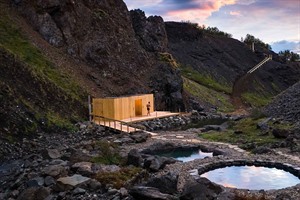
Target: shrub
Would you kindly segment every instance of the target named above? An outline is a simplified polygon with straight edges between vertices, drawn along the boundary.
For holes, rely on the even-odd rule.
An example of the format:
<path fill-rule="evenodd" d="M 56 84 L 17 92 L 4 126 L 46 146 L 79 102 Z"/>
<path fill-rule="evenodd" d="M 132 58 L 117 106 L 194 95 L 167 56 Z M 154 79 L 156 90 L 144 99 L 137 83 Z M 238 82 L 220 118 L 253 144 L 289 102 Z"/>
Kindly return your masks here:
<path fill-rule="evenodd" d="M 142 172 L 142 170 L 141 168 L 133 167 L 125 167 L 127 168 L 122 168 L 121 170 L 116 172 L 112 172 L 98 173 L 95 178 L 100 182 L 106 184 L 111 184 L 116 188 L 118 189 L 124 186 L 126 183 L 127 182 L 131 180 L 138 174 Z"/>
<path fill-rule="evenodd" d="M 115 144 L 112 144 L 106 141 L 98 141 L 96 145 L 100 152 L 99 156 L 92 158 L 92 162 L 93 162 L 110 165 L 114 164 L 119 165 L 123 163 L 123 159 L 121 157 L 118 152 L 118 150 Z"/>

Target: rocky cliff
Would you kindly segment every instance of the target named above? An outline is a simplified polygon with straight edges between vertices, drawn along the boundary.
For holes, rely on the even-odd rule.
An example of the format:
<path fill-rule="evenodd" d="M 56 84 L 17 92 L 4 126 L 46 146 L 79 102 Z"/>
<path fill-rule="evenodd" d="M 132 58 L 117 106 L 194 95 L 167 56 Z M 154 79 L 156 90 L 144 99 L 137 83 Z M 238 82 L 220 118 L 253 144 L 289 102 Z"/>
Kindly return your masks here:
<path fill-rule="evenodd" d="M 96 1 L 79 1 L 65 0 L 61 1 L 51 0 L 44 1 L 32 0 L 18 0 L 10 1 L 1 1 L 1 8 L 4 12 L 1 16 L 0 43 L 3 50 L 2 55 L 5 62 L 1 62 L 1 69 L 8 73 L 2 73 L 1 82 L 4 87 L 8 86 L 13 89 L 18 97 L 20 87 L 16 89 L 9 79 L 15 69 L 11 60 L 6 60 L 4 57 L 12 57 L 15 62 L 19 63 L 21 70 L 28 66 L 28 70 L 34 70 L 42 66 L 57 73 L 51 74 L 45 73 L 42 79 L 37 79 L 30 73 L 22 75 L 23 70 L 19 71 L 19 77 L 14 77 L 19 82 L 33 83 L 27 89 L 33 94 L 22 93 L 22 99 L 32 99 L 31 97 L 43 93 L 45 100 L 41 97 L 38 102 L 28 100 L 32 111 L 36 111 L 40 118 L 47 118 L 45 112 L 40 112 L 40 108 L 47 102 L 54 105 L 47 107 L 52 113 L 61 115 L 62 107 L 69 104 L 72 94 L 64 94 L 65 90 L 73 90 L 70 88 L 66 88 L 48 91 L 38 85 L 50 85 L 54 81 L 56 86 L 63 82 L 69 82 L 68 77 L 80 85 L 76 92 L 84 96 L 88 94 L 97 97 L 117 96 L 144 93 L 155 93 L 156 103 L 156 109 L 177 110 L 184 107 L 182 99 L 182 81 L 178 70 L 174 69 L 168 62 L 161 61 L 156 52 L 166 48 L 166 37 L 162 36 L 165 40 L 162 44 L 154 45 L 150 51 L 151 45 L 143 44 L 139 41 L 132 24 L 130 13 L 122 0 Z M 81 106 L 69 107 L 82 118 L 86 118 L 86 97 L 80 96 L 79 102 Z M 160 28 L 164 32 L 164 25 L 161 18 L 154 18 L 151 22 L 151 26 L 149 30 L 156 27 L 156 24 L 163 24 Z M 9 100 L 7 93 L 3 93 L 3 101 Z M 15 113 L 14 109 L 6 108 L 6 113 Z M 17 105 L 23 107 L 24 102 L 13 101 Z M 66 76 L 60 79 L 55 76 Z M 26 111 L 23 118 L 27 118 Z M 52 100 L 47 97 L 53 96 Z M 4 101 L 2 106 L 7 105 Z M 38 77 L 40 71 L 37 71 Z"/>

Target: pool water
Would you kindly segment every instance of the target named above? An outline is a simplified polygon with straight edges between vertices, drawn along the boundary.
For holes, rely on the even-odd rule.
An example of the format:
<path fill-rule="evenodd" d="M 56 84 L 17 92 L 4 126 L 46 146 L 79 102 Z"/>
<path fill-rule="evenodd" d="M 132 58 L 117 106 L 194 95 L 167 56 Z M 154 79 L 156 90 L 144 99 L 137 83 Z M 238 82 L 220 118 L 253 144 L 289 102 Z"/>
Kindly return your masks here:
<path fill-rule="evenodd" d="M 160 153 L 156 155 L 167 157 L 175 158 L 175 159 L 180 161 L 185 162 L 191 161 L 197 159 L 202 159 L 206 157 L 212 157 L 213 155 L 213 153 L 211 152 L 205 153 L 207 152 L 203 152 L 199 149 L 195 149 L 191 150 L 175 150 L 171 152 L 165 153 Z"/>
<path fill-rule="evenodd" d="M 280 189 L 293 186 L 300 183 L 300 179 L 292 174 L 283 170 L 278 169 L 274 168 L 261 167 L 251 166 L 232 166 L 230 167 L 220 168 L 205 173 L 200 176 L 205 177 L 211 181 L 218 184 L 228 187 L 242 189 L 259 190 L 264 189 L 262 190 Z"/>

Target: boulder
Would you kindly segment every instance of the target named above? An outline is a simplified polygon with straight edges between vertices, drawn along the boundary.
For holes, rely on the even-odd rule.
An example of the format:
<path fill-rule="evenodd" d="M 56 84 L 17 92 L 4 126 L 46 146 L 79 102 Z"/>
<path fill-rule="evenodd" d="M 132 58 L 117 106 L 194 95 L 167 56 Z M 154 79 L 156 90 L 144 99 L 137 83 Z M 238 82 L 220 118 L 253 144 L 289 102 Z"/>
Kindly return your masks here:
<path fill-rule="evenodd" d="M 92 170 L 92 163 L 90 162 L 80 162 L 78 163 L 74 163 L 76 164 L 72 165 L 71 169 L 72 169 L 78 173 L 84 175 L 91 175 L 93 173 Z"/>
<path fill-rule="evenodd" d="M 208 179 L 202 177 L 196 180 L 192 179 L 188 181 L 187 182 L 184 186 L 183 191 L 180 197 L 180 200 L 207 200 L 216 199 L 217 196 L 223 191 L 222 187 L 209 181 Z"/>
<path fill-rule="evenodd" d="M 57 159 L 61 157 L 62 156 L 60 152 L 58 151 L 60 150 L 54 149 L 45 149 L 42 154 L 43 158 L 46 159 Z"/>
<path fill-rule="evenodd" d="M 139 167 L 143 166 L 143 160 L 142 156 L 137 149 L 133 149 L 128 153 L 127 164 L 129 165 L 133 165 L 137 167 Z"/>
<path fill-rule="evenodd" d="M 135 199 L 139 199 L 156 200 L 178 200 L 178 198 L 174 196 L 167 194 L 161 193 L 157 188 L 141 186 L 134 186 L 129 192 L 129 194 L 133 196 Z"/>
<path fill-rule="evenodd" d="M 139 133 L 135 133 L 130 136 L 136 143 L 140 143 L 148 141 L 147 140 L 151 135 L 149 133 L 141 132 L 137 132 Z"/>
<path fill-rule="evenodd" d="M 155 177 L 149 180 L 146 184 L 146 186 L 151 187 L 157 188 L 160 192 L 169 194 L 173 194 L 177 193 L 177 186 L 178 176 L 174 174 L 170 173 L 167 174 L 160 177 Z"/>
<path fill-rule="evenodd" d="M 159 171 L 159 170 L 164 168 L 167 164 L 171 164 L 176 162 L 178 161 L 172 158 L 163 157 L 155 156 L 148 156 L 144 161 L 144 168 L 148 169 L 153 172 L 155 172 Z"/>
<path fill-rule="evenodd" d="M 269 128 L 268 122 L 272 119 L 270 118 L 268 118 L 262 121 L 257 123 L 257 129 L 259 129 L 263 131 L 267 131 Z"/>
<path fill-rule="evenodd" d="M 79 185 L 87 182 L 91 179 L 90 178 L 82 176 L 78 174 L 74 174 L 76 175 L 65 177 L 60 178 L 57 180 L 58 188 L 64 191 L 72 189 L 79 186 Z"/>
<path fill-rule="evenodd" d="M 111 165 L 97 164 L 93 164 L 91 167 L 92 172 L 95 173 L 99 173 L 114 172 L 120 171 L 121 168 L 119 166 L 115 165 Z"/>
<path fill-rule="evenodd" d="M 48 175 L 54 177 L 56 177 L 60 175 L 66 175 L 67 173 L 66 169 L 63 166 L 59 165 L 52 165 L 45 167 L 42 171 L 42 172 L 44 175 Z"/>
<path fill-rule="evenodd" d="M 291 133 L 290 131 L 283 129 L 273 129 L 272 134 L 273 134 L 275 138 L 287 138 Z"/>
<path fill-rule="evenodd" d="M 215 131 L 219 131 L 223 128 L 221 126 L 217 125 L 206 125 L 202 128 L 206 129 L 203 131 L 210 131 L 211 130 Z"/>

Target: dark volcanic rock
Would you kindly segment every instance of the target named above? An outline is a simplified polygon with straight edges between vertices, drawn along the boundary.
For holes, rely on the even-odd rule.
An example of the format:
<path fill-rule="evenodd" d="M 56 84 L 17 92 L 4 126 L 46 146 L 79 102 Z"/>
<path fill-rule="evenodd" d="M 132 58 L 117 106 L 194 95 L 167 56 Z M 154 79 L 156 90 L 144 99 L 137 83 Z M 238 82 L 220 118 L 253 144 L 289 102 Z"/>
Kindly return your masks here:
<path fill-rule="evenodd" d="M 163 19 L 159 16 L 151 16 L 147 18 L 142 10 L 136 9 L 138 10 L 131 10 L 130 12 L 134 30 L 137 37 L 142 47 L 148 51 L 157 52 L 165 52 L 167 49 L 167 42 L 168 44 L 167 36 Z"/>
<path fill-rule="evenodd" d="M 177 200 L 179 199 L 171 195 L 162 193 L 156 188 L 151 187 L 139 186 L 134 186 L 129 192 L 134 198 L 139 199 L 156 200 Z"/>
<path fill-rule="evenodd" d="M 268 105 L 264 108 L 265 113 L 270 116 L 282 119 L 286 121 L 295 122 L 295 123 L 300 121 L 300 82 L 298 82 L 279 95 Z"/>
<path fill-rule="evenodd" d="M 177 193 L 177 186 L 178 176 L 174 174 L 170 173 L 167 174 L 160 177 L 155 177 L 149 180 L 146 184 L 146 186 L 151 187 L 153 187 L 159 189 L 160 192 L 169 194 L 173 194 Z"/>
<path fill-rule="evenodd" d="M 286 138 L 292 133 L 290 131 L 283 129 L 273 129 L 272 134 L 275 136 L 273 137 L 280 138 Z"/>
<path fill-rule="evenodd" d="M 128 153 L 127 164 L 129 165 L 133 165 L 137 167 L 143 166 L 143 160 L 142 156 L 137 149 L 133 149 Z"/>
<path fill-rule="evenodd" d="M 208 179 L 204 178 L 200 178 L 197 180 L 190 180 L 192 181 L 186 183 L 183 190 L 181 197 L 180 195 L 180 200 L 208 200 L 215 199 L 223 190 L 220 186 L 209 181 Z"/>

